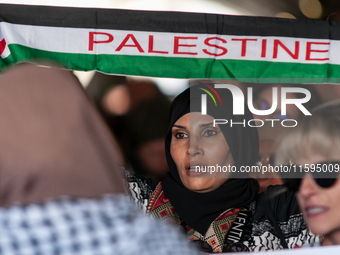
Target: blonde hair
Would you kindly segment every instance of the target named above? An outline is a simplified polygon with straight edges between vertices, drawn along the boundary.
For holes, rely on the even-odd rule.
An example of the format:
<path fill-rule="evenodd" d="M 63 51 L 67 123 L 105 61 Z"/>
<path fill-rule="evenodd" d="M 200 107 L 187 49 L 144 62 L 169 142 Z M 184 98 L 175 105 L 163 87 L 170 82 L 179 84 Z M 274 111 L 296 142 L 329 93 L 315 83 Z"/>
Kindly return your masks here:
<path fill-rule="evenodd" d="M 311 111 L 312 116 L 305 116 L 299 121 L 297 126 L 288 130 L 278 141 L 277 146 L 277 150 L 275 160 L 277 164 L 286 164 L 297 161 L 295 160 L 305 158 L 309 155 L 317 154 L 329 159 L 330 155 L 334 155 L 334 151 L 339 152 L 340 154 L 340 100 L 330 101 L 317 107 Z"/>

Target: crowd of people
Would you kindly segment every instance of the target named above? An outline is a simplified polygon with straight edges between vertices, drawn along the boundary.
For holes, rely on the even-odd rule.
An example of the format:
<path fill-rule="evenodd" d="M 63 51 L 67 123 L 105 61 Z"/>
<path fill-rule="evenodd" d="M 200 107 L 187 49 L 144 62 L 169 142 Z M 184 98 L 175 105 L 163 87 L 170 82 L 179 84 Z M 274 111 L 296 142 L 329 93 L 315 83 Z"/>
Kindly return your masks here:
<path fill-rule="evenodd" d="M 258 128 L 242 124 L 262 117 L 253 115 L 245 102 L 243 115 L 234 115 L 234 98 L 230 89 L 219 90 L 217 102 L 212 95 L 205 97 L 205 114 L 202 114 L 202 93 L 214 84 L 197 82 L 178 95 L 172 102 L 160 92 L 154 83 L 131 81 L 125 77 L 96 74 L 86 92 L 71 72 L 57 68 L 24 63 L 8 69 L 0 75 L 0 237 L 0 254 L 189 254 L 250 251 L 254 252 L 340 244 L 340 218 L 338 214 L 340 187 L 338 175 L 340 162 L 340 100 L 325 102 L 312 85 L 303 86 L 312 93 L 312 98 L 306 107 L 312 115 L 302 116 L 297 108 L 287 108 L 286 116 L 281 116 L 279 107 L 270 117 L 277 119 L 293 118 L 299 120 L 295 128 Z M 241 91 L 254 85 L 254 107 L 265 111 L 272 106 L 270 88 L 289 85 L 259 85 L 239 84 Z M 238 171 L 242 166 L 287 165 L 298 170 L 282 177 L 279 172 L 261 176 Z M 228 167 L 237 171 L 206 171 L 208 166 Z M 216 119 L 233 120 L 236 125 L 215 124 Z"/>

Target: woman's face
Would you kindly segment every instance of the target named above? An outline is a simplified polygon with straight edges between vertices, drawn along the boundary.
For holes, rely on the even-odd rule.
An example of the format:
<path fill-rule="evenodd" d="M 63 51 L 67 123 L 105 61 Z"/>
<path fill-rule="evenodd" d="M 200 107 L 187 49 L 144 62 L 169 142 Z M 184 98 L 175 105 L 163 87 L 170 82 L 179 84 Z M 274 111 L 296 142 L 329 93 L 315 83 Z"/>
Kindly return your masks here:
<path fill-rule="evenodd" d="M 340 233 L 340 218 L 339 214 L 340 210 L 340 205 L 339 201 L 340 195 L 340 183 L 339 178 L 330 188 L 322 188 L 315 182 L 310 173 L 304 178 L 296 195 L 301 210 L 310 229 L 314 234 L 323 235 L 334 233 L 334 231 Z M 297 165 L 312 164 L 321 163 L 330 160 L 320 155 L 311 155 L 302 160 L 296 161 Z M 336 153 L 331 160 L 340 161 L 340 156 Z"/>
<path fill-rule="evenodd" d="M 213 191 L 222 185 L 228 179 L 229 175 L 225 173 L 221 174 L 213 173 L 213 174 L 196 171 L 195 172 L 196 166 L 202 167 L 215 166 L 234 166 L 234 161 L 230 149 L 221 130 L 218 125 L 213 126 L 213 122 L 214 118 L 208 115 L 201 115 L 201 113 L 193 112 L 185 115 L 178 119 L 172 128 L 172 137 L 170 147 L 170 153 L 177 167 L 180 178 L 184 186 L 191 191 L 202 193 Z"/>

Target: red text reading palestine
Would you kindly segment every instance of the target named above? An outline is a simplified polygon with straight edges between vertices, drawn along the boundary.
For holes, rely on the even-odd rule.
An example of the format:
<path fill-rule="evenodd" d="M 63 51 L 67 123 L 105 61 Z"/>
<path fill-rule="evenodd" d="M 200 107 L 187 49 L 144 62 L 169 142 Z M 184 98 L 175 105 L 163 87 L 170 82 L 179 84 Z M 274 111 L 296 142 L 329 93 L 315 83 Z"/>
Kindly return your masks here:
<path fill-rule="evenodd" d="M 155 47 L 156 40 L 154 35 L 148 35 L 148 47 L 143 48 L 134 35 L 130 33 L 126 35 L 124 39 L 118 42 L 119 43 L 115 51 L 119 52 L 124 48 L 135 48 L 140 53 L 149 53 L 181 55 L 188 55 L 186 56 L 198 55 L 199 51 L 200 51 L 207 55 L 219 57 L 228 54 L 228 45 L 234 44 L 238 44 L 239 52 L 239 57 L 246 57 L 250 44 L 260 42 L 258 50 L 259 50 L 261 58 L 271 57 L 277 60 L 279 52 L 282 52 L 290 58 L 294 60 L 302 59 L 306 61 L 326 61 L 330 59 L 326 57 L 329 50 L 329 42 L 306 41 L 302 42 L 298 40 L 295 41 L 294 47 L 289 47 L 284 43 L 282 39 L 274 39 L 271 43 L 273 44 L 270 53 L 267 49 L 269 48 L 267 39 L 243 38 L 232 38 L 228 41 L 222 38 L 216 37 L 209 37 L 204 39 L 203 43 L 210 48 L 201 49 L 197 47 L 198 41 L 198 37 L 192 36 L 173 36 L 171 49 L 160 49 Z M 114 42 L 114 37 L 112 34 L 104 32 L 89 32 L 89 40 L 88 51 L 94 51 L 95 44 L 108 44 Z M 99 35 L 101 39 L 96 39 L 96 35 Z M 325 47 L 321 51 L 318 46 Z M 300 51 L 304 48 L 304 52 Z"/>

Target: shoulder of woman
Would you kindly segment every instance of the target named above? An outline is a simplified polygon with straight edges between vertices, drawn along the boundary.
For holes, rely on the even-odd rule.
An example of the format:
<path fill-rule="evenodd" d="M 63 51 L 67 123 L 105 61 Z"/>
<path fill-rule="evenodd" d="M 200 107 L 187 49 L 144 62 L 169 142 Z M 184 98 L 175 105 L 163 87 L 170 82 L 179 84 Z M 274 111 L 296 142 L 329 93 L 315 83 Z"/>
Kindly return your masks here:
<path fill-rule="evenodd" d="M 127 192 L 134 203 L 135 203 L 144 211 L 146 211 L 147 205 L 152 194 L 158 183 L 158 181 L 148 178 L 143 177 L 145 176 L 140 175 L 136 175 L 132 174 L 127 170 L 123 167 L 121 167 L 122 172 L 125 180 L 126 188 Z"/>
<path fill-rule="evenodd" d="M 151 192 L 154 190 L 159 182 L 160 181 L 155 180 L 151 178 L 146 178 L 142 175 L 136 175 L 131 173 L 123 167 L 121 165 L 121 169 L 125 178 L 126 182 L 130 184 L 134 183 L 139 187 L 142 189 L 152 190 L 151 191 Z"/>
<path fill-rule="evenodd" d="M 259 194 L 256 201 L 256 209 L 255 211 L 257 215 L 261 217 L 261 214 L 268 214 L 268 210 L 271 210 L 278 221 L 288 221 L 291 217 L 296 215 L 300 217 L 301 213 L 299 209 L 297 201 L 294 192 L 290 191 L 283 185 L 277 185 L 273 186 L 269 186 L 266 191 Z"/>

